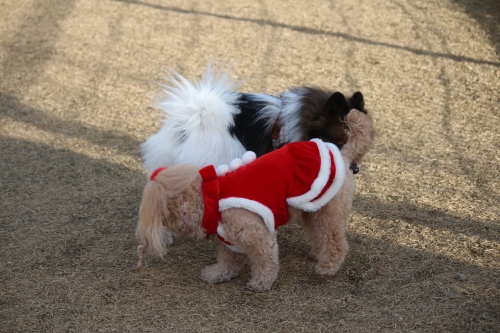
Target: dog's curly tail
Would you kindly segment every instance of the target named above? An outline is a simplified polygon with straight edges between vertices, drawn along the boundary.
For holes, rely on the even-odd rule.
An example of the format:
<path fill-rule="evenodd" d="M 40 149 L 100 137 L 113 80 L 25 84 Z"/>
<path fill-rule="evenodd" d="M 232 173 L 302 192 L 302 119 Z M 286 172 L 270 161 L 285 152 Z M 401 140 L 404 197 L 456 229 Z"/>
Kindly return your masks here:
<path fill-rule="evenodd" d="M 163 170 L 162 168 L 146 185 L 143 194 L 139 212 L 139 221 L 137 226 L 136 235 L 140 244 L 138 249 L 139 259 L 137 271 L 141 271 L 145 251 L 148 250 L 162 257 L 166 254 L 166 247 L 172 243 L 172 237 L 164 225 L 164 221 L 168 216 L 167 202 L 168 198 L 165 192 L 165 188 L 161 182 L 155 179 Z"/>
<path fill-rule="evenodd" d="M 349 163 L 355 160 L 360 160 L 363 155 L 366 154 L 374 136 L 374 128 L 372 118 L 367 114 L 359 111 L 353 108 L 346 117 L 346 121 L 349 128 L 348 135 L 349 138 L 346 144 L 342 147 L 341 152 L 345 161 Z"/>

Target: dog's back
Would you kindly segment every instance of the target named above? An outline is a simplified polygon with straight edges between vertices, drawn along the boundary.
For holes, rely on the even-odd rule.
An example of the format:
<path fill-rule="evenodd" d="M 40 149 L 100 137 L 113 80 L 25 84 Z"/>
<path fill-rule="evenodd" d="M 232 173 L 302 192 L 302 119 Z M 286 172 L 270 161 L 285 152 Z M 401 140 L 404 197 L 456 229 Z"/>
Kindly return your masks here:
<path fill-rule="evenodd" d="M 345 121 L 345 117 L 352 107 L 366 114 L 362 93 L 358 92 L 346 99 L 340 92 L 333 93 L 319 89 L 307 87 L 293 88 L 277 97 L 265 94 L 243 93 L 237 91 L 239 84 L 229 79 L 229 72 L 216 71 L 209 66 L 199 82 L 190 81 L 175 72 L 170 77 L 170 86 L 163 86 L 164 96 L 156 105 L 165 115 L 162 128 L 143 143 L 141 148 L 144 165 L 149 172 L 166 165 L 192 164 L 201 167 L 211 164 L 215 165 L 228 164 L 231 160 L 242 156 L 245 151 L 254 151 L 258 157 L 272 151 L 277 147 L 290 142 L 307 141 L 316 138 L 332 143 L 341 148 L 347 140 Z"/>

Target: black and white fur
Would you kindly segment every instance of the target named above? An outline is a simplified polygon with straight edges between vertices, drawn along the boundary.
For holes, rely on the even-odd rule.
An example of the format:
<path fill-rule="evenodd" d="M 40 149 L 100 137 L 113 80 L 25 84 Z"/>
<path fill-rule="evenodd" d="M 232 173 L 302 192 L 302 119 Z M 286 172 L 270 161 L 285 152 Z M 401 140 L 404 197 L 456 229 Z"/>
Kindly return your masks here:
<path fill-rule="evenodd" d="M 341 147 L 347 140 L 345 117 L 351 108 L 365 113 L 363 96 L 359 91 L 347 100 L 340 92 L 333 93 L 315 88 L 307 87 L 293 88 L 277 96 L 253 93 L 243 93 L 238 91 L 240 84 L 229 79 L 229 72 L 215 71 L 209 64 L 200 81 L 190 81 L 177 73 L 170 74 L 170 85 L 163 86 L 164 96 L 156 105 L 165 115 L 162 128 L 143 143 L 141 149 L 145 168 L 151 173 L 158 167 L 185 164 L 192 164 L 200 167 L 211 164 L 215 165 L 228 164 L 232 160 L 241 156 L 248 150 L 253 151 L 259 156 L 271 151 L 279 145 L 296 141 L 306 141 L 316 137 Z M 281 123 L 280 140 L 273 140 L 271 134 L 277 121 Z M 357 174 L 357 161 L 353 161 L 351 168 Z"/>

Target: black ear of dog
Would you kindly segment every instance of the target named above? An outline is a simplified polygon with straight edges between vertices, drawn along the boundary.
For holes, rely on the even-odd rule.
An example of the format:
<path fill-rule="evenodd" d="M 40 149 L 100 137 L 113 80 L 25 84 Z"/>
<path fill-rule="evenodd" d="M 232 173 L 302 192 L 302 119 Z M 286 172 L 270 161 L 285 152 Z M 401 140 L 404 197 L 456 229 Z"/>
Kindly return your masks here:
<path fill-rule="evenodd" d="M 342 93 L 338 92 L 334 92 L 327 101 L 325 105 L 325 112 L 332 116 L 345 116 L 349 113 L 349 109 L 345 97 Z"/>
<path fill-rule="evenodd" d="M 362 112 L 366 114 L 367 112 L 364 108 L 365 105 L 364 100 L 362 93 L 358 91 L 353 94 L 351 98 L 348 99 L 349 109 L 355 109 Z"/>

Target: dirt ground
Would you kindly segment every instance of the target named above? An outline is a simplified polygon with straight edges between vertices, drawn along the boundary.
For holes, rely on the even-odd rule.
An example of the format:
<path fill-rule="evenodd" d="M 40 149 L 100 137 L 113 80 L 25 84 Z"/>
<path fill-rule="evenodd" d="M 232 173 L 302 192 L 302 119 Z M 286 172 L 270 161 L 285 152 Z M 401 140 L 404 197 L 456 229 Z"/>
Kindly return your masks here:
<path fill-rule="evenodd" d="M 0 332 L 499 332 L 500 323 L 500 3 L 496 0 L 342 0 L 276 1 L 164 0 L 0 0 Z M 219 285 L 209 285 L 200 280 L 200 269 L 215 262 L 216 240 L 199 242 L 179 237 L 164 261 L 150 257 L 143 275 L 135 273 L 137 243 L 134 234 L 141 191 L 146 180 L 137 147 L 160 126 L 158 111 L 150 106 L 159 93 L 165 68 L 172 67 L 192 79 L 198 79 L 211 58 L 219 64 L 232 63 L 234 79 L 245 80 L 243 91 L 277 93 L 294 85 L 315 85 L 348 93 L 363 91 L 367 107 L 376 122 L 377 138 L 357 177 L 358 189 L 349 229 L 350 254 L 336 277 L 325 279 L 313 275 L 314 262 L 305 259 L 310 247 L 306 235 L 297 225 L 282 228 L 279 236 L 281 268 L 276 285 L 267 293 L 253 293 L 244 288 L 250 272 L 247 268 L 238 279 Z"/>

